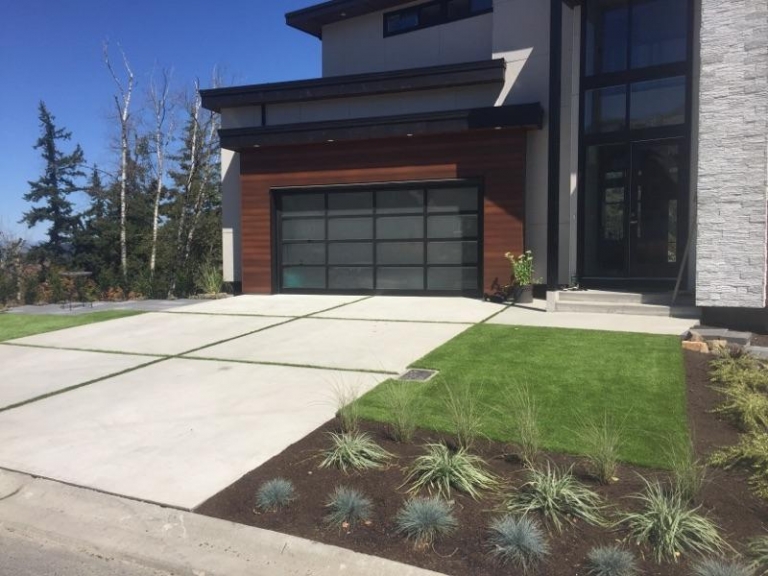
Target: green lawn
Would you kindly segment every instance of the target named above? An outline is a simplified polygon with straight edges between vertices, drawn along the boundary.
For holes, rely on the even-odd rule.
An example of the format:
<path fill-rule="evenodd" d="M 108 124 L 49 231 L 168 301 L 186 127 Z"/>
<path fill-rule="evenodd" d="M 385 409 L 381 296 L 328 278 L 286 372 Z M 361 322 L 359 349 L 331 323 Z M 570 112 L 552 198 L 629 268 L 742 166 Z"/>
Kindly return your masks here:
<path fill-rule="evenodd" d="M 670 446 L 681 447 L 688 441 L 684 364 L 679 341 L 677 337 L 579 330 L 491 325 L 477 325 L 415 363 L 419 367 L 439 370 L 442 378 L 423 384 L 386 382 L 360 399 L 362 417 L 386 422 L 388 413 L 383 402 L 383 392 L 386 386 L 401 385 L 418 387 L 423 406 L 422 426 L 436 430 L 451 431 L 444 404 L 447 385 L 458 391 L 471 385 L 484 409 L 484 433 L 494 440 L 513 440 L 501 409 L 505 389 L 527 384 L 535 400 L 539 413 L 539 423 L 545 449 L 578 454 L 583 449 L 575 432 L 586 419 L 608 417 L 622 424 L 624 443 L 621 456 L 625 461 L 647 466 L 666 466 L 666 454 Z"/>
<path fill-rule="evenodd" d="M 0 342 L 46 332 L 119 318 L 136 315 L 142 313 L 135 311 L 113 310 L 71 316 L 57 315 L 0 314 Z"/>

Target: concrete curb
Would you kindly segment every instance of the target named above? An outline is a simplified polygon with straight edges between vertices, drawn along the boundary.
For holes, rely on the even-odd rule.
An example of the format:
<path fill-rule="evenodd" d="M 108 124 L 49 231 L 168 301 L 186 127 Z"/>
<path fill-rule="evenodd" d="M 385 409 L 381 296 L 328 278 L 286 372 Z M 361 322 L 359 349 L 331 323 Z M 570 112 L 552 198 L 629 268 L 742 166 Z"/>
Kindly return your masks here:
<path fill-rule="evenodd" d="M 279 576 L 440 576 L 438 573 L 295 537 L 104 494 L 51 481 L 14 473 L 0 471 L 0 485 L 13 488 L 10 494 L 0 501 L 0 527 L 68 545 L 88 548 L 176 574 L 189 574 L 195 576 L 236 576 L 240 575 Z"/>

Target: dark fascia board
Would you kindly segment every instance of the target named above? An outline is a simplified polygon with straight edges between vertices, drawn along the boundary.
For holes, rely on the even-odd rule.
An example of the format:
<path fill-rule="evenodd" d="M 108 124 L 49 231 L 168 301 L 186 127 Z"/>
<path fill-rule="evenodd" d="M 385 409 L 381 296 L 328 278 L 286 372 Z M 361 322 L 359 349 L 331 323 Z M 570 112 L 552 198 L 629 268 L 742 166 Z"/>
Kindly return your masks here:
<path fill-rule="evenodd" d="M 253 147 L 320 143 L 332 141 L 341 141 L 456 133 L 482 129 L 518 128 L 525 129 L 541 129 L 543 124 L 543 107 L 538 103 L 525 104 L 454 111 L 435 112 L 392 116 L 293 124 L 218 130 L 222 148 L 237 151 Z"/>
<path fill-rule="evenodd" d="M 206 109 L 218 112 L 227 108 L 328 99 L 365 96 L 486 84 L 503 83 L 506 65 L 504 59 L 482 61 L 375 73 L 360 74 L 265 84 L 201 90 L 202 104 Z"/>
<path fill-rule="evenodd" d="M 392 8 L 413 2 L 415 0 L 331 0 L 326 2 L 288 13 L 285 15 L 287 25 L 309 34 L 318 38 L 322 38 L 322 28 L 327 25 L 344 20 Z"/>

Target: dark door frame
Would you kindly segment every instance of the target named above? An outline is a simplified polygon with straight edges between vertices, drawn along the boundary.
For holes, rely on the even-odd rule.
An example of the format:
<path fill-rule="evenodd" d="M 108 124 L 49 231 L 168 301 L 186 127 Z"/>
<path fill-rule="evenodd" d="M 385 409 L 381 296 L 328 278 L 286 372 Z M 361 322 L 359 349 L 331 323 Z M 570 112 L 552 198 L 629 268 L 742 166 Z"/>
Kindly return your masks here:
<path fill-rule="evenodd" d="M 629 56 L 631 39 L 628 39 L 627 69 L 621 72 L 607 73 L 591 77 L 586 76 L 586 39 L 588 2 L 584 0 L 581 4 L 579 90 L 577 209 L 577 275 L 580 285 L 587 287 L 614 288 L 666 289 L 673 287 L 667 279 L 619 277 L 611 278 L 591 278 L 585 276 L 585 174 L 586 154 L 587 146 L 605 144 L 627 145 L 629 154 L 628 187 L 632 189 L 632 143 L 681 138 L 686 162 L 684 192 L 681 198 L 686 209 L 678 212 L 678 257 L 680 262 L 689 240 L 689 231 L 691 188 L 691 160 L 693 121 L 693 85 L 695 6 L 697 0 L 687 0 L 688 16 L 687 20 L 686 61 L 633 70 Z M 584 128 L 585 96 L 586 90 L 623 84 L 628 87 L 631 83 L 684 76 L 686 89 L 685 118 L 681 125 L 630 130 L 628 125 L 621 131 L 586 136 Z M 687 288 L 689 262 L 679 271 L 683 288 Z M 629 120 L 630 92 L 626 98 L 626 119 Z M 628 34 L 631 33 L 631 10 L 629 11 Z M 628 5 L 635 1 L 628 0 Z"/>
<path fill-rule="evenodd" d="M 270 193 L 270 202 L 272 234 L 272 283 L 273 293 L 296 294 L 361 295 L 438 296 L 459 296 L 477 298 L 482 296 L 484 280 L 484 185 L 481 178 L 387 182 L 365 184 L 349 184 L 271 188 Z M 327 212 L 327 202 L 328 192 L 345 192 L 411 189 L 419 187 L 425 190 L 438 187 L 448 188 L 473 187 L 477 189 L 477 216 L 478 220 L 477 247 L 477 288 L 462 290 L 427 290 L 426 276 L 428 268 L 426 245 L 428 241 L 426 223 L 428 213 L 426 203 L 422 214 L 425 220 L 424 232 L 425 260 L 423 265 L 425 277 L 424 290 L 396 290 L 376 288 L 376 275 L 375 200 L 374 193 L 374 237 L 371 241 L 374 245 L 373 257 L 374 289 L 303 289 L 283 288 L 282 283 L 282 244 L 278 196 L 288 193 L 300 193 L 315 192 L 325 194 Z M 325 242 L 327 247 L 327 213 L 326 216 L 326 238 Z M 328 266 L 326 253 L 326 271 Z"/>

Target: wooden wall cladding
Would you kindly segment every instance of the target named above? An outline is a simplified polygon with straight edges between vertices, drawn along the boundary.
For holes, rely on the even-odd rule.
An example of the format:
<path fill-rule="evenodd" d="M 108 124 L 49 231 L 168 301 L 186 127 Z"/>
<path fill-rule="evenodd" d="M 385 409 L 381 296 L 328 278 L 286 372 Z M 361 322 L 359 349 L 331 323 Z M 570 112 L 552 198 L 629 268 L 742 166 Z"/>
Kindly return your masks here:
<path fill-rule="evenodd" d="M 241 151 L 241 196 L 243 293 L 268 293 L 273 292 L 271 191 L 278 188 L 450 179 L 479 179 L 484 185 L 484 288 L 487 292 L 509 281 L 509 265 L 503 256 L 508 250 L 519 254 L 524 248 L 525 151 L 526 147 L 525 131 L 516 129 L 481 131 L 464 134 L 334 143 L 316 145 L 255 148 Z"/>

